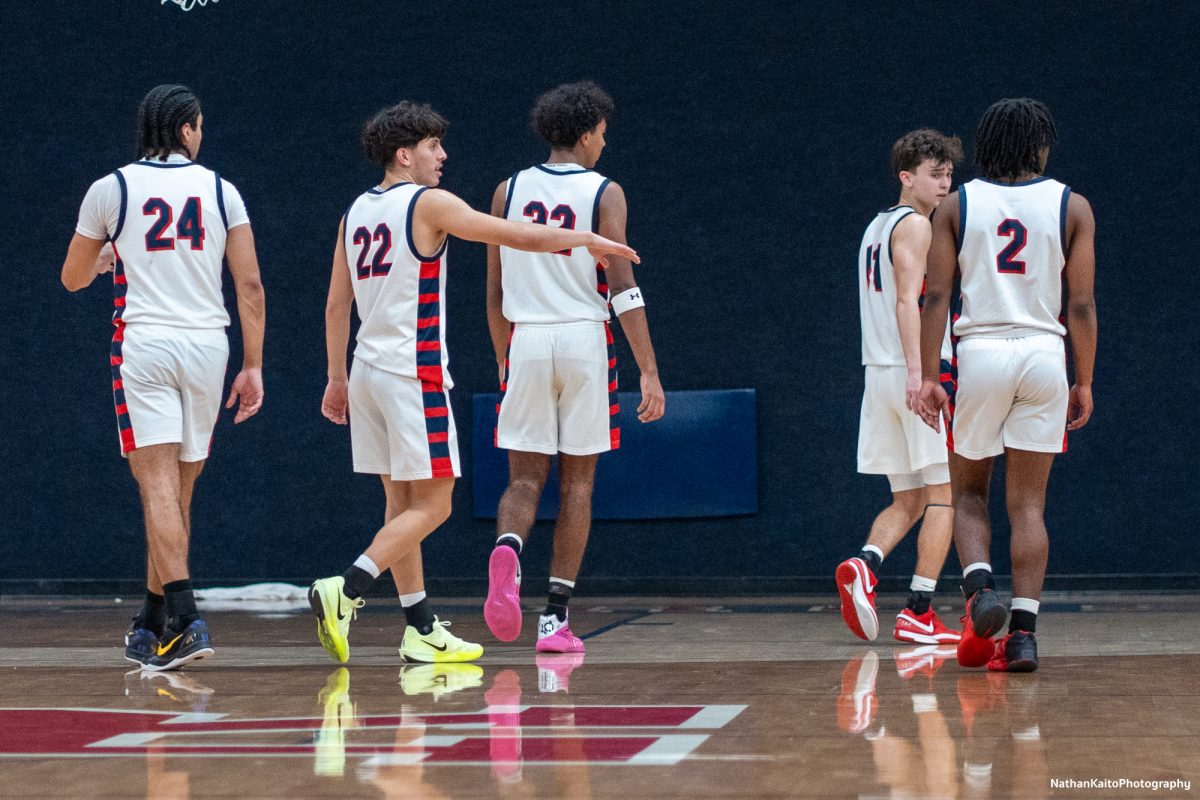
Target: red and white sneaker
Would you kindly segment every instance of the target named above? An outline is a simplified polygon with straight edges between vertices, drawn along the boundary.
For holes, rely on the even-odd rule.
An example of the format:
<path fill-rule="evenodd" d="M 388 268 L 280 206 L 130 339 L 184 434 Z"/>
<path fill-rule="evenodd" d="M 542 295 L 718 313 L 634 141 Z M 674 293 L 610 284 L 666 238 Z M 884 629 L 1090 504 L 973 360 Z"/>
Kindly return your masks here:
<path fill-rule="evenodd" d="M 1007 609 L 999 599 L 995 591 L 988 587 L 977 591 L 966 603 L 966 613 L 962 619 L 963 625 L 962 634 L 957 646 L 957 659 L 960 665 L 966 667 L 983 667 L 993 658 L 995 651 L 995 643 L 992 638 L 1002 629 L 1007 619 Z"/>
<path fill-rule="evenodd" d="M 875 607 L 875 591 L 877 580 L 863 559 L 855 557 L 842 562 L 837 568 L 835 575 L 841 602 L 841 612 L 843 619 L 852 632 L 860 638 L 869 641 L 876 640 L 878 633 L 878 619 Z"/>
<path fill-rule="evenodd" d="M 901 641 L 922 644 L 937 644 L 948 643 L 955 644 L 961 639 L 961 632 L 946 628 L 931 606 L 924 614 L 917 614 L 905 607 L 898 615 L 894 629 L 894 639 Z"/>
<path fill-rule="evenodd" d="M 841 679 L 841 687 L 837 703 L 837 722 L 840 729 L 849 733 L 862 733 L 870 727 L 877 711 L 876 694 L 876 681 L 878 673 L 878 655 L 872 650 L 848 662 L 843 671 Z"/>

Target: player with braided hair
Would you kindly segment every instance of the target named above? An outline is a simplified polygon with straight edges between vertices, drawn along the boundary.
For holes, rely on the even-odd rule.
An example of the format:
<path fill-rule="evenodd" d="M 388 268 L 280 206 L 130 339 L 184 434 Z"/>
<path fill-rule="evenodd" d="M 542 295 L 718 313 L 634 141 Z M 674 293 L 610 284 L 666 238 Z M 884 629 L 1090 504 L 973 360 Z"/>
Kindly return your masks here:
<path fill-rule="evenodd" d="M 1088 202 L 1068 187 L 1043 175 L 1050 150 L 1058 135 L 1046 105 L 1030 98 L 999 100 L 985 111 L 976 133 L 976 161 L 984 175 L 949 195 L 933 220 L 921 338 L 923 380 L 916 405 L 925 422 L 936 430 L 951 405 L 939 381 L 939 356 L 956 268 L 961 272 L 961 312 L 952 327 L 957 340 L 958 377 L 949 465 L 954 509 L 953 536 L 962 567 L 966 614 L 957 653 L 961 665 L 1001 671 L 1037 670 L 1036 621 L 1049 551 L 1044 517 L 1046 486 L 1055 454 L 1066 450 L 1066 431 L 1084 427 L 1093 409 L 1091 386 L 1097 338 L 1094 292 L 1094 219 Z M 990 562 L 989 489 L 995 456 L 1005 454 L 1007 508 L 1011 527 L 1012 612 L 1008 635 L 993 643 L 1009 614 L 996 594 Z M 1064 334 L 1070 331 L 1076 384 L 1068 389 Z M 1066 326 L 1061 323 L 1063 277 L 1067 283 Z"/>
<path fill-rule="evenodd" d="M 146 599 L 125 637 L 125 658 L 149 670 L 170 670 L 214 653 L 206 626 L 198 615 L 188 570 L 191 501 L 194 484 L 209 454 L 213 429 L 219 412 L 228 351 L 225 327 L 231 322 L 222 297 L 222 262 L 227 259 L 236 290 L 242 333 L 243 366 L 234 381 L 226 408 L 239 401 L 235 424 L 257 414 L 263 400 L 262 361 L 265 302 L 251 229 L 242 198 L 232 184 L 195 162 L 201 145 L 203 117 L 197 97 L 183 85 L 158 85 L 138 105 L 136 133 L 138 160 L 93 183 L 86 195 L 62 271 L 62 282 L 70 292 L 83 289 L 104 272 L 113 271 L 114 332 L 110 358 L 120 446 L 139 488 L 148 544 Z"/>

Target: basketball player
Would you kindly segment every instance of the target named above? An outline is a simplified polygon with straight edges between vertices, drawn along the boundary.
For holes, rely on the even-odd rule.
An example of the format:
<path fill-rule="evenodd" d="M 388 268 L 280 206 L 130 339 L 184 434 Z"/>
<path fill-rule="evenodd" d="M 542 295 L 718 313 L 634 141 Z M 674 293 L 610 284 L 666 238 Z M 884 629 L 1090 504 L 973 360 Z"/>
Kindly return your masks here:
<path fill-rule="evenodd" d="M 961 141 L 926 128 L 908 133 L 892 146 L 891 166 L 902 186 L 898 204 L 878 214 L 866 230 L 859 252 L 859 292 L 865 386 L 859 427 L 858 472 L 888 475 L 893 502 L 876 517 L 861 553 L 839 564 L 836 574 L 843 618 L 854 634 L 869 641 L 876 639 L 879 627 L 875 606 L 876 575 L 881 563 L 919 519 L 918 558 L 906 607 L 898 614 L 893 634 L 896 640 L 926 644 L 957 643 L 960 633 L 945 627 L 930 603 L 949 548 L 953 526 L 946 443 L 910 412 L 921 383 L 920 344 L 920 306 L 930 234 L 929 218 L 950 189 L 953 168 L 962 158 Z M 948 340 L 943 345 L 942 374 L 949 378 L 951 353 Z"/>
<path fill-rule="evenodd" d="M 956 266 L 961 272 L 962 310 L 952 329 L 957 337 L 958 377 L 950 468 L 954 500 L 954 540 L 964 571 L 962 587 L 967 603 L 957 660 L 964 666 L 1019 672 L 1037 669 L 1036 622 L 1048 551 L 1044 512 L 1046 485 L 1055 454 L 1065 450 L 1065 431 L 1084 427 L 1093 409 L 1091 384 L 1098 329 L 1094 299 L 1094 219 L 1087 200 L 1044 174 L 1050 146 L 1056 142 L 1056 128 L 1047 107 L 1034 99 L 1003 99 L 986 110 L 977 129 L 975 159 L 984 176 L 961 186 L 934 218 L 922 331 L 923 383 L 916 408 L 928 425 L 938 430 L 940 415 L 950 412 L 948 396 L 939 382 L 938 358 Z M 996 593 L 991 569 L 988 492 L 995 456 L 1006 456 L 1006 499 L 1011 528 L 1012 614 L 1008 635 L 993 643 L 1008 614 Z M 1063 334 L 1070 331 L 1076 381 L 1069 391 Z M 1067 282 L 1066 329 L 1060 321 L 1063 276 Z"/>
<path fill-rule="evenodd" d="M 233 384 L 226 407 L 239 403 L 235 424 L 257 414 L 263 401 L 262 360 L 265 302 L 249 219 L 239 192 L 214 172 L 195 163 L 201 145 L 203 116 L 196 96 L 184 86 L 160 84 L 145 96 L 137 113 L 137 160 L 92 184 L 85 197 L 62 272 L 62 282 L 70 292 L 89 286 L 100 273 L 113 269 L 115 307 L 111 362 L 120 447 L 139 486 L 148 543 L 147 594 L 126 636 L 125 658 L 150 670 L 175 669 L 214 652 L 205 623 L 198 615 L 188 571 L 190 508 L 194 484 L 206 461 L 219 408 L 228 352 L 225 327 L 231 322 L 222 300 L 222 259 L 227 259 L 236 290 L 243 343 L 243 365 Z M 112 254 L 100 254 L 108 241 Z"/>
<path fill-rule="evenodd" d="M 392 568 L 407 620 L 400 653 L 407 662 L 460 662 L 479 658 L 483 648 L 453 636 L 432 613 L 423 591 L 419 543 L 450 516 L 453 482 L 460 474 L 456 434 L 448 393 L 452 385 L 444 336 L 447 236 L 547 252 L 576 247 L 603 261 L 609 253 L 636 259 L 634 250 L 593 233 L 505 222 L 475 211 L 455 195 L 436 189 L 447 156 L 442 143 L 448 122 L 428 106 L 404 102 L 379 112 L 363 126 L 363 144 L 369 158 L 385 170 L 380 183 L 353 201 L 340 224 L 327 305 L 328 381 L 321 412 L 334 423 L 345 424 L 349 407 L 354 471 L 380 475 L 387 495 L 386 521 L 367 550 L 341 575 L 315 581 L 308 594 L 323 647 L 340 663 L 349 660 L 348 625 L 380 571 Z M 347 379 L 346 354 L 351 304 L 356 304 L 361 318 L 353 371 Z"/>
<path fill-rule="evenodd" d="M 637 418 L 645 424 L 662 417 L 665 405 L 641 294 L 627 258 L 613 256 L 605 267 L 580 247 L 532 256 L 506 247 L 491 247 L 488 259 L 488 320 L 500 370 L 502 399 L 499 410 L 496 446 L 509 450 L 509 482 L 498 508 L 498 538 L 490 559 L 485 619 L 492 633 L 503 642 L 516 640 L 521 627 L 519 554 L 532 526 L 553 454 L 559 454 L 560 509 L 555 528 L 548 601 L 538 627 L 538 652 L 583 652 L 583 642 L 569 631 L 567 610 L 589 534 L 594 473 L 598 454 L 618 447 L 615 355 L 609 326 L 610 298 L 641 371 L 642 400 Z M 626 203 L 622 187 L 592 170 L 603 150 L 613 100 L 591 81 L 558 86 L 538 99 L 532 113 L 533 127 L 552 147 L 548 162 L 523 170 L 496 187 L 491 212 L 502 218 L 534 223 L 525 227 L 595 231 L 618 242 L 625 241 Z"/>

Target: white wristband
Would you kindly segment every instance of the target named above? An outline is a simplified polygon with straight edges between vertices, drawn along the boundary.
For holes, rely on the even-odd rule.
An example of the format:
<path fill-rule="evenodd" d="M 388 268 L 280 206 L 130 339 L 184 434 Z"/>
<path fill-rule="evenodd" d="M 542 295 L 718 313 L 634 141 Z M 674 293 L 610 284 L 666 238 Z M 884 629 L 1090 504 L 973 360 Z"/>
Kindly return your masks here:
<path fill-rule="evenodd" d="M 646 306 L 641 291 L 637 286 L 633 288 L 623 291 L 611 298 L 610 302 L 613 309 L 618 316 L 632 309 Z"/>

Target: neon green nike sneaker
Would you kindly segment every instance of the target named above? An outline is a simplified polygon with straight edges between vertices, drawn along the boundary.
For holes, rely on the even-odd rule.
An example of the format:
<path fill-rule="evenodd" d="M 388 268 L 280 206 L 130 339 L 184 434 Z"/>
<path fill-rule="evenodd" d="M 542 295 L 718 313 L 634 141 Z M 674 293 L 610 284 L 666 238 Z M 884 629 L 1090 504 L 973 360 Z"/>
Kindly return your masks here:
<path fill-rule="evenodd" d="M 435 617 L 431 634 L 423 635 L 411 625 L 406 628 L 399 652 L 404 661 L 428 663 L 466 662 L 478 659 L 483 653 L 483 647 L 476 643 L 467 642 L 451 634 L 448 629 L 451 624 L 448 620 L 444 622 Z"/>
<path fill-rule="evenodd" d="M 324 649 L 338 662 L 347 663 L 349 655 L 348 632 L 351 620 L 356 618 L 358 609 L 366 604 L 361 597 L 353 599 L 347 598 L 343 591 L 344 578 L 339 576 L 316 580 L 310 588 L 308 595 L 309 602 L 317 620 L 317 635 Z"/>

